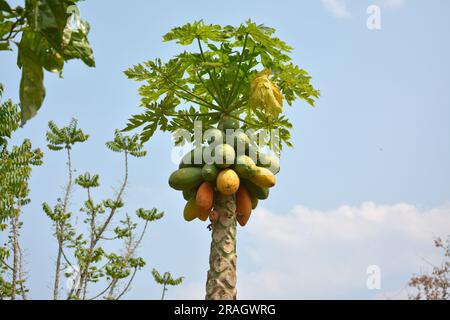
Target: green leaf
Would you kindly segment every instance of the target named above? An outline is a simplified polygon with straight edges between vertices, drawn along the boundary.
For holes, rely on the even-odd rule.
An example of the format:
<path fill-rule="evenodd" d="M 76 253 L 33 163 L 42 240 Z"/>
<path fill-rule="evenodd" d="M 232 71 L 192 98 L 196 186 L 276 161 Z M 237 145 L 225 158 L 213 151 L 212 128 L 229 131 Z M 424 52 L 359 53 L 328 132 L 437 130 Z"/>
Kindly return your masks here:
<path fill-rule="evenodd" d="M 227 38 L 227 34 L 223 32 L 220 25 L 205 25 L 203 21 L 201 20 L 193 23 L 188 23 L 180 27 L 173 28 L 172 30 L 163 36 L 163 41 L 168 41 L 177 40 L 176 42 L 183 45 L 190 45 L 197 37 L 201 40 L 206 42 L 211 41 L 221 41 Z"/>
<path fill-rule="evenodd" d="M 7 42 L 5 43 L 1 43 L 0 41 L 0 51 L 9 51 L 13 50 L 11 49 L 9 43 Z"/>
<path fill-rule="evenodd" d="M 73 6 L 77 1 L 45 0 L 47 1 L 37 0 L 26 0 L 27 10 L 27 21 L 35 32 L 39 32 L 44 36 L 54 49 L 64 56 L 64 60 L 77 59 L 81 59 L 87 65 L 93 67 L 95 63 L 92 50 L 87 39 L 89 31 L 89 24 L 80 18 L 78 8 Z M 76 29 L 73 29 L 70 22 L 71 13 L 73 18 L 77 23 Z M 69 11 L 71 5 L 74 9 Z"/>
<path fill-rule="evenodd" d="M 249 106 L 250 84 L 257 74 L 266 69 L 272 70 L 271 80 L 279 88 L 285 102 L 290 105 L 298 98 L 312 105 L 321 93 L 311 85 L 311 78 L 306 71 L 291 62 L 291 47 L 275 36 L 275 29 L 249 20 L 237 27 L 213 25 L 208 25 L 201 21 L 197 21 L 174 28 L 163 37 L 164 41 L 175 41 L 179 44 L 193 46 L 194 50 L 182 52 L 163 64 L 159 58 L 135 66 L 125 72 L 128 77 L 145 83 L 139 88 L 143 112 L 130 118 L 124 132 L 139 128 L 142 143 L 149 140 L 157 130 L 175 132 L 181 128 L 192 132 L 195 120 L 201 120 L 204 130 L 217 126 L 220 119 L 230 117 L 240 120 L 243 129 L 266 130 L 279 129 L 281 143 L 291 147 L 290 137 L 291 124 L 286 117 L 268 117 L 267 112 Z M 182 144 L 192 138 L 185 135 L 174 143 Z M 282 146 L 272 148 L 277 154 Z M 275 141 L 270 138 L 269 142 Z"/>
<path fill-rule="evenodd" d="M 56 51 L 40 33 L 29 31 L 24 31 L 21 40 L 19 44 L 18 63 L 19 67 L 22 67 L 22 60 L 26 58 L 31 60 L 44 68 L 48 71 L 60 74 L 61 75 L 64 64 L 64 60 L 60 54 Z"/>
<path fill-rule="evenodd" d="M 13 22 L 8 20 L 9 21 L 1 21 L 0 19 L 0 38 L 1 38 L 5 35 L 9 34 L 14 24 Z"/>
<path fill-rule="evenodd" d="M 87 36 L 89 32 L 90 28 L 89 24 L 77 16 L 78 25 L 78 29 L 73 30 L 71 25 L 68 22 L 64 30 L 64 39 L 63 37 L 64 47 L 63 52 L 66 60 L 75 59 L 80 59 L 87 65 L 91 67 L 95 67 L 95 62 L 92 48 L 90 46 Z"/>
<path fill-rule="evenodd" d="M 12 12 L 11 8 L 8 3 L 4 0 L 0 0 L 0 11 L 2 11 L 10 13 Z"/>
<path fill-rule="evenodd" d="M 43 69 L 41 66 L 31 59 L 23 56 L 21 61 L 22 67 L 22 75 L 20 85 L 20 91 L 21 113 L 22 125 L 24 124 L 35 115 L 41 106 L 45 97 L 45 90 L 43 82 L 44 78 Z"/>
<path fill-rule="evenodd" d="M 71 149 L 75 143 L 82 143 L 86 141 L 89 137 L 89 135 L 84 133 L 82 130 L 77 128 L 78 122 L 75 118 L 72 118 L 70 122 L 67 126 L 59 128 L 53 121 L 48 121 L 48 126 L 50 130 L 46 132 L 46 139 L 48 143 L 48 147 L 50 150 L 57 151 L 64 149 L 62 148 Z"/>
<path fill-rule="evenodd" d="M 28 23 L 35 32 L 41 32 L 53 46 L 54 48 L 59 49 L 61 48 L 61 41 L 63 37 L 63 32 L 67 22 L 69 15 L 67 11 L 68 5 L 71 1 L 50 0 L 25 0 L 26 8 L 26 14 Z"/>

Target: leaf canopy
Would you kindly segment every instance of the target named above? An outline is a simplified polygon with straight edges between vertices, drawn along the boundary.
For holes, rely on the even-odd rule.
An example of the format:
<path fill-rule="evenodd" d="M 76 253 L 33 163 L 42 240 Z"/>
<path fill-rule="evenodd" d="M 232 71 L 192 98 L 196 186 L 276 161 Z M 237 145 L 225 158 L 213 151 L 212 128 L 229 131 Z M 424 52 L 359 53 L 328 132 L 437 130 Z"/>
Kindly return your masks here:
<path fill-rule="evenodd" d="M 206 24 L 202 21 L 197 21 L 174 28 L 162 37 L 164 41 L 173 41 L 189 48 L 165 62 L 158 58 L 138 64 L 125 71 L 126 77 L 144 83 L 139 89 L 143 112 L 130 118 L 124 132 L 141 128 L 140 138 L 144 142 L 150 139 L 157 130 L 175 132 L 180 128 L 193 132 L 195 121 L 201 120 L 203 131 L 216 126 L 222 119 L 231 118 L 239 120 L 244 130 L 251 129 L 256 131 L 262 129 L 270 130 L 277 129 L 281 140 L 286 146 L 291 146 L 290 137 L 291 124 L 285 115 L 271 116 L 257 108 L 252 108 L 249 103 L 250 83 L 261 71 L 270 70 L 272 75 L 270 80 L 278 87 L 285 101 L 290 105 L 297 99 L 305 100 L 312 107 L 320 92 L 314 88 L 307 72 L 291 62 L 291 47 L 275 36 L 275 29 L 248 20 L 237 27 Z M 177 140 L 176 144 L 183 144 L 185 140 Z M 195 139 L 192 135 L 190 143 Z"/>

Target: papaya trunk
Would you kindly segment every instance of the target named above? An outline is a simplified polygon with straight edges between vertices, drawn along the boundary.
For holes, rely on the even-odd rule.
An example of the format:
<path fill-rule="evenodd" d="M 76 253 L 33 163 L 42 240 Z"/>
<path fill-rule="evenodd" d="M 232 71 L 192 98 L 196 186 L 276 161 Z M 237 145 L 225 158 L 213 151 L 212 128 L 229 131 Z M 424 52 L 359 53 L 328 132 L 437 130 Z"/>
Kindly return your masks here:
<path fill-rule="evenodd" d="M 234 195 L 230 196 L 224 196 L 218 192 L 215 197 L 214 209 L 218 212 L 219 217 L 216 221 L 212 223 L 212 237 L 209 262 L 210 268 L 207 275 L 206 292 L 206 300 L 236 300 L 237 293 L 236 286 L 236 261 L 237 257 L 236 252 L 236 204 Z"/>

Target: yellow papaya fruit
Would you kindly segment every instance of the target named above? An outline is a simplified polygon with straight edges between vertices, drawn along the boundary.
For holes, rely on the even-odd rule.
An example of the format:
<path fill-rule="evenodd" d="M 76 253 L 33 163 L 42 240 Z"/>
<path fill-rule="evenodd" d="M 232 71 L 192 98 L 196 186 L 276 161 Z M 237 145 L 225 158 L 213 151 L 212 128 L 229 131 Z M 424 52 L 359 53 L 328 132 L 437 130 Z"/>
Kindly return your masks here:
<path fill-rule="evenodd" d="M 220 171 L 217 177 L 216 184 L 216 186 L 219 191 L 220 192 L 225 195 L 231 195 L 235 193 L 238 189 L 240 184 L 240 180 L 239 177 L 235 171 L 231 169 L 225 169 L 221 171 Z"/>
<path fill-rule="evenodd" d="M 261 167 L 258 167 L 257 172 L 254 176 L 249 179 L 252 182 L 258 186 L 264 188 L 269 188 L 273 187 L 276 183 L 276 179 L 275 176 L 269 169 Z"/>

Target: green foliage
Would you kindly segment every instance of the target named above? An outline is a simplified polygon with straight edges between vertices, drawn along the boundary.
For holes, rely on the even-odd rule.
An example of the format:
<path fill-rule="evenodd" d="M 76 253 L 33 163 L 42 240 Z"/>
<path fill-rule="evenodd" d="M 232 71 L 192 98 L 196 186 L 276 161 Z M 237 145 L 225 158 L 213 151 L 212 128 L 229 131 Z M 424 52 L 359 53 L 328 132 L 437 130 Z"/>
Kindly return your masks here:
<path fill-rule="evenodd" d="M 22 227 L 21 218 L 23 207 L 30 202 L 29 195 L 29 181 L 34 166 L 40 166 L 42 163 L 43 154 L 40 149 L 33 149 L 30 140 L 26 139 L 20 144 L 9 147 L 9 141 L 14 131 L 19 127 L 20 115 L 17 105 L 13 104 L 10 99 L 5 102 L 0 102 L 0 215 L 0 231 L 8 233 L 7 242 L 0 245 L 0 300 L 6 298 L 16 299 L 17 294 L 25 298 L 28 291 L 25 285 L 25 279 L 22 268 L 23 264 L 23 259 L 20 247 L 20 231 Z M 4 89 L 0 83 L 0 99 Z M 4 4 L 0 2 L 0 9 L 6 8 Z"/>
<path fill-rule="evenodd" d="M 67 205 L 71 190 L 68 188 L 64 202 L 59 198 L 53 209 L 46 203 L 42 204 L 45 214 L 55 223 L 55 236 L 60 246 L 64 259 L 64 268 L 66 277 L 76 278 L 75 285 L 68 294 L 68 299 L 88 299 L 90 284 L 101 283 L 106 285 L 106 289 L 93 296 L 92 300 L 101 297 L 109 299 L 120 299 L 127 291 L 137 271 L 141 270 L 145 265 L 145 261 L 137 255 L 137 250 L 147 229 L 148 223 L 162 218 L 164 214 L 156 209 L 147 210 L 140 208 L 136 210 L 136 216 L 143 221 L 144 227 L 138 232 L 138 225 L 128 214 L 116 224 L 116 220 L 120 209 L 126 206 L 122 198 L 127 184 L 128 172 L 128 156 L 143 157 L 146 153 L 137 135 L 127 136 L 116 130 L 112 141 L 106 143 L 107 148 L 114 152 L 123 153 L 125 165 L 124 180 L 115 196 L 96 202 L 92 194 L 92 189 L 100 187 L 100 178 L 98 174 L 84 173 L 75 178 L 74 184 L 85 189 L 87 198 L 77 214 L 69 212 Z M 83 143 L 88 139 L 88 135 L 78 128 L 76 119 L 72 119 L 68 126 L 60 128 L 52 121 L 49 122 L 49 130 L 46 135 L 49 149 L 54 150 L 66 149 L 68 157 L 69 186 L 72 173 L 70 158 L 72 148 L 75 143 Z M 113 241 L 122 241 L 124 250 L 118 251 L 108 251 L 106 243 Z M 73 224 L 78 218 L 82 219 L 83 226 Z M 75 275 L 73 266 L 78 266 L 79 270 Z M 124 287 L 119 286 L 123 281 Z"/>
<path fill-rule="evenodd" d="M 174 278 L 176 279 L 173 278 L 170 272 L 165 272 L 162 276 L 154 267 L 152 270 L 152 275 L 154 279 L 155 282 L 163 286 L 162 300 L 164 300 L 165 293 L 168 289 L 167 290 L 167 286 L 176 286 L 180 285 L 183 281 L 185 277 Z"/>
<path fill-rule="evenodd" d="M 181 277 L 174 279 L 170 273 L 171 272 L 165 272 L 161 277 L 161 275 L 156 269 L 152 269 L 152 274 L 154 278 L 154 279 L 156 283 L 164 285 L 164 284 L 169 285 L 176 286 L 182 283 L 184 277 Z"/>
<path fill-rule="evenodd" d="M 72 119 L 67 127 L 59 128 L 53 121 L 49 121 L 48 125 L 50 130 L 46 134 L 46 138 L 48 143 L 47 146 L 50 150 L 57 151 L 64 149 L 71 149 L 75 143 L 80 143 L 85 142 L 89 137 L 89 135 L 84 133 L 82 130 L 77 128 L 77 123 L 78 123 L 76 119 Z"/>
<path fill-rule="evenodd" d="M 7 100 L 1 104 L 0 109 L 1 110 L 0 115 L 0 151 L 7 143 L 7 139 L 11 138 L 12 133 L 18 128 L 20 121 L 20 115 L 17 105 L 13 104 L 11 100 Z M 2 96 L 3 88 L 0 84 L 0 99 Z"/>
<path fill-rule="evenodd" d="M 22 124 L 34 116 L 41 106 L 45 97 L 44 78 L 44 70 L 61 75 L 65 62 L 74 59 L 80 59 L 87 65 L 91 67 L 95 66 L 92 50 L 87 38 L 89 31 L 89 24 L 81 19 L 77 5 L 80 0 L 26 0 L 24 8 L 20 6 L 13 8 L 4 0 L 0 0 L 0 51 L 5 50 L 12 51 L 11 43 L 17 43 L 18 53 L 17 66 L 22 69 L 20 89 L 21 115 Z M 20 41 L 15 40 L 21 35 Z M 77 23 L 72 23 L 72 19 Z"/>
<path fill-rule="evenodd" d="M 11 136 L 12 132 L 18 127 L 19 121 L 18 107 L 8 100 L 4 103 L 0 104 L 0 114 L 3 121 L 0 124 L 0 193 L 2 196 L 0 200 L 0 223 L 6 220 L 14 214 L 16 205 L 25 205 L 29 202 L 28 195 L 29 193 L 28 182 L 31 176 L 32 166 L 39 166 L 42 164 L 43 152 L 39 149 L 33 149 L 30 140 L 26 139 L 19 145 L 8 148 L 8 140 Z"/>
<path fill-rule="evenodd" d="M 77 184 L 85 189 L 98 187 L 100 185 L 99 180 L 99 175 L 95 174 L 96 175 L 92 175 L 88 172 L 85 173 L 85 174 L 78 176 L 75 182 Z"/>
<path fill-rule="evenodd" d="M 123 152 L 131 155 L 135 157 L 144 157 L 147 153 L 143 148 L 142 144 L 139 140 L 139 135 L 128 136 L 124 136 L 119 130 L 116 130 L 114 136 L 114 140 L 106 142 L 106 146 L 112 151 L 117 152 Z"/>
<path fill-rule="evenodd" d="M 184 51 L 165 63 L 158 59 L 139 64 L 125 71 L 127 78 L 146 83 L 139 88 L 143 113 L 131 117 L 124 131 L 142 127 L 141 140 L 144 142 L 151 138 L 156 130 L 175 132 L 179 129 L 193 130 L 195 121 L 200 119 L 204 130 L 216 126 L 221 119 L 228 118 L 239 120 L 244 130 L 279 129 L 281 142 L 291 147 L 290 130 L 293 126 L 283 114 L 273 117 L 256 108 L 252 108 L 249 104 L 250 83 L 262 70 L 269 69 L 272 73 L 272 80 L 280 89 L 285 100 L 290 105 L 298 98 L 313 106 L 315 99 L 319 97 L 319 91 L 315 89 L 310 82 L 311 78 L 306 71 L 293 64 L 289 55 L 292 48 L 274 35 L 275 30 L 263 25 L 258 25 L 250 20 L 237 27 L 230 26 L 208 25 L 200 21 L 174 28 L 163 37 L 164 41 L 172 41 L 185 46 L 198 46 L 198 52 Z M 186 142 L 178 139 L 177 144 Z"/>
<path fill-rule="evenodd" d="M 142 208 L 138 208 L 140 209 L 136 210 L 136 215 L 140 218 L 146 221 L 150 221 L 149 222 L 158 220 L 164 217 L 164 212 L 158 212 L 156 208 L 154 208 L 150 210 L 146 210 Z"/>

